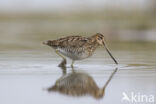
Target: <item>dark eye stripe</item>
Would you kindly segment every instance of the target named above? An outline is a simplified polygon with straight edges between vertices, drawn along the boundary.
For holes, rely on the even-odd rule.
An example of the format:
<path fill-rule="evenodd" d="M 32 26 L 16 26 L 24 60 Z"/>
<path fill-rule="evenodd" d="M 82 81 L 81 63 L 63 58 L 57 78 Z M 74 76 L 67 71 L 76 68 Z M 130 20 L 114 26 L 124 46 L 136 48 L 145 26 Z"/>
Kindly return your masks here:
<path fill-rule="evenodd" d="M 98 37 L 99 40 L 104 38 L 102 37 Z"/>

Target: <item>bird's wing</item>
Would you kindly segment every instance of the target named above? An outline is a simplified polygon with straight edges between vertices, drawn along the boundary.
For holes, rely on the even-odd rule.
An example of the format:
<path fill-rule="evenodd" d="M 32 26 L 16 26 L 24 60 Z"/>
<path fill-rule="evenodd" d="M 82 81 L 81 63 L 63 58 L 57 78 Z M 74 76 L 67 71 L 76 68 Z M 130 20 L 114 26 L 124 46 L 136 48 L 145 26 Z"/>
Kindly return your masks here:
<path fill-rule="evenodd" d="M 66 47 L 74 48 L 78 48 L 83 47 L 83 44 L 84 46 L 87 42 L 88 38 L 80 36 L 69 36 L 67 37 L 58 39 L 57 41 L 58 43 L 58 48 L 68 48 Z"/>

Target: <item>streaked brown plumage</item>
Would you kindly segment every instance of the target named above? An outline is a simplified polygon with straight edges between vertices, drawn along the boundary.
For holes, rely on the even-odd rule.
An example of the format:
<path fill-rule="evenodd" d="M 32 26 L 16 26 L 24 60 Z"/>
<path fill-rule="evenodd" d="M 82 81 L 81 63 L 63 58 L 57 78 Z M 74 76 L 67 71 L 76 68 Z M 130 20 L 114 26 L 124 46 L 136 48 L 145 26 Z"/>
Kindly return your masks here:
<path fill-rule="evenodd" d="M 72 59 L 72 66 L 73 68 L 73 64 L 75 60 L 81 60 L 89 57 L 93 55 L 94 52 L 98 46 L 104 45 L 107 51 L 113 59 L 117 65 L 117 62 L 113 57 L 107 48 L 105 44 L 104 37 L 102 34 L 98 33 L 90 37 L 74 36 L 70 36 L 62 38 L 55 40 L 49 40 L 43 43 L 55 49 L 57 54 L 63 58 L 64 59 L 60 65 L 61 66 L 65 64 L 66 64 L 66 60 L 65 57 L 63 57 L 66 56 L 71 59 Z M 61 55 L 65 55 L 63 56 Z"/>

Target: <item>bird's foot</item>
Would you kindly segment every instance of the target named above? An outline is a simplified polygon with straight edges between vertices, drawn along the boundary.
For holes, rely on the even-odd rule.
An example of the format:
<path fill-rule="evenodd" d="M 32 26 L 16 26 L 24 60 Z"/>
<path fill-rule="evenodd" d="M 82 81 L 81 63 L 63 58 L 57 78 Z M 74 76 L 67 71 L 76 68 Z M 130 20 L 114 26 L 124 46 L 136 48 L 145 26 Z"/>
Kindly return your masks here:
<path fill-rule="evenodd" d="M 62 67 L 66 67 L 67 62 L 66 59 L 61 60 L 63 61 L 57 66 Z"/>

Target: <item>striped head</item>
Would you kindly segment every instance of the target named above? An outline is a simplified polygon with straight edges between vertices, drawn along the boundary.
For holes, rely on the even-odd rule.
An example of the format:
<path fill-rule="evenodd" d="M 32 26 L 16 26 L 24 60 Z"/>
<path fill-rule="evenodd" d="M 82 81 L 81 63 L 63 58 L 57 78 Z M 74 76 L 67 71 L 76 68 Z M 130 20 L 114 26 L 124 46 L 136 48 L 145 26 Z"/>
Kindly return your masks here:
<path fill-rule="evenodd" d="M 99 45 L 104 45 L 104 35 L 103 35 L 100 33 L 96 33 L 94 36 L 94 37 L 96 41 Z"/>
<path fill-rule="evenodd" d="M 112 55 L 106 45 L 106 44 L 105 40 L 104 35 L 100 34 L 101 33 L 97 33 L 92 37 L 95 38 L 96 42 L 100 45 L 102 46 L 103 45 L 110 56 L 114 61 L 117 65 L 118 63 Z"/>

